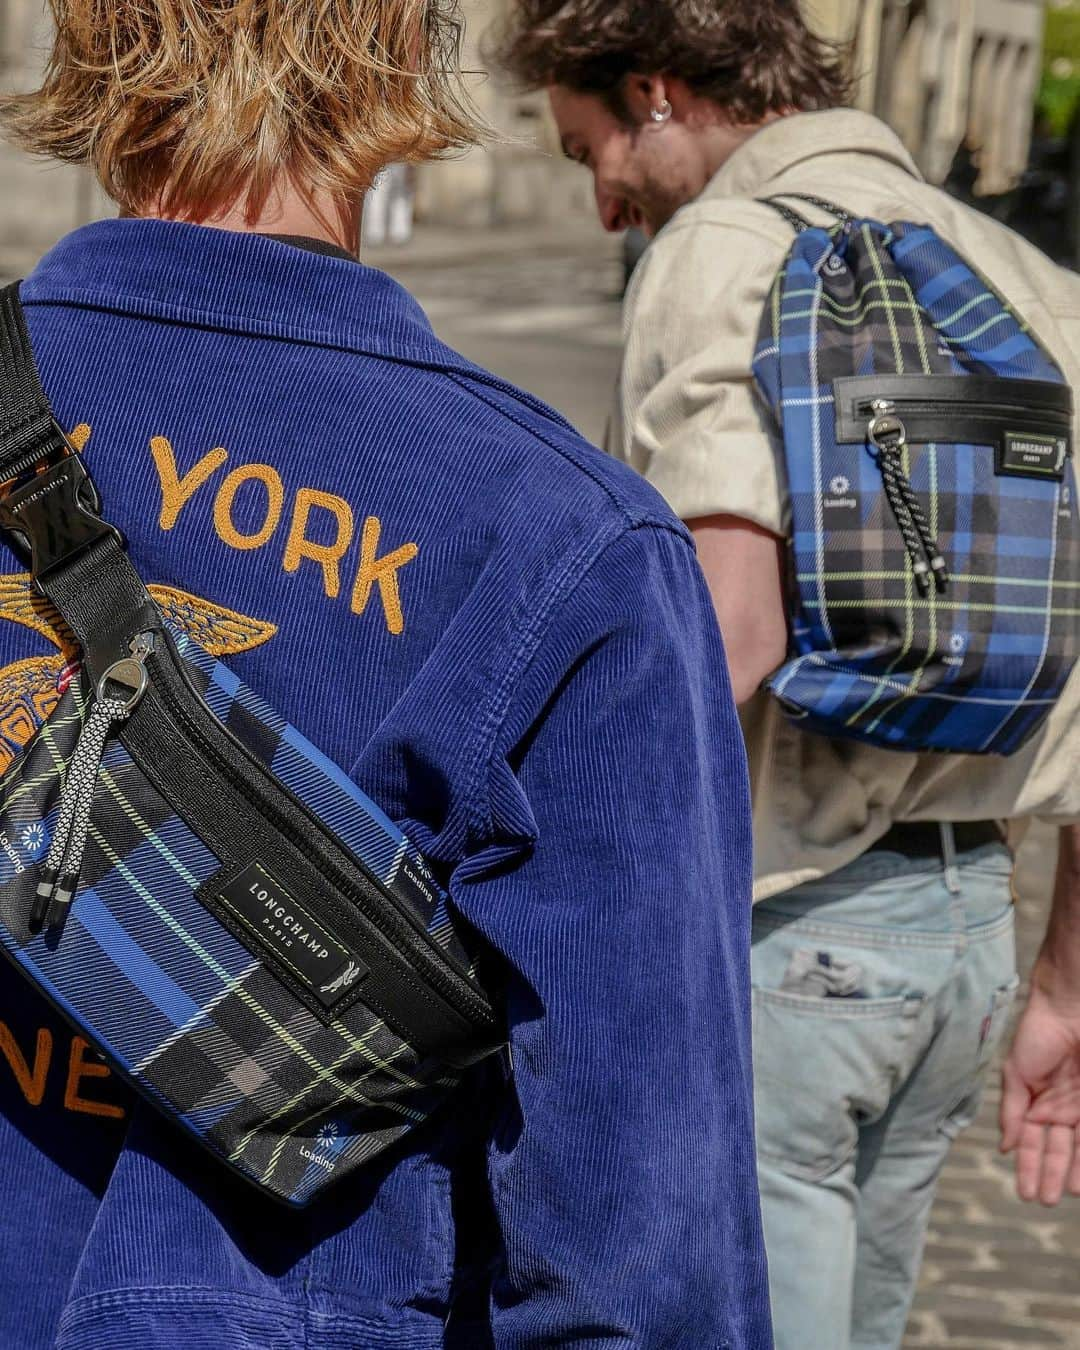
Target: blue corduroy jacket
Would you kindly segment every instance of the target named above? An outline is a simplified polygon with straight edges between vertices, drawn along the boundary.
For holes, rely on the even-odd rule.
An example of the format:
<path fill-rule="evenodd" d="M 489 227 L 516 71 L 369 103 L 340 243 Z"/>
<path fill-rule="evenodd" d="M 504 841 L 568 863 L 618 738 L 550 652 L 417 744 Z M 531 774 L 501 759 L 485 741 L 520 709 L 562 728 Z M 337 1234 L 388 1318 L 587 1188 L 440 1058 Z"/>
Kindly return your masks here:
<path fill-rule="evenodd" d="M 380 272 L 271 240 L 178 224 L 112 220 L 72 234 L 43 261 L 21 291 L 47 392 L 88 461 L 141 574 L 208 646 L 350 773 L 442 869 L 456 907 L 501 957 L 515 1070 L 481 1072 L 442 1115 L 307 1212 L 289 1213 L 243 1189 L 120 1084 L 11 972 L 0 985 L 0 1346 L 13 1350 L 183 1347 L 188 1350 L 481 1346 L 766 1350 L 770 1337 L 753 1155 L 748 976 L 750 822 L 745 760 L 713 612 L 687 533 L 646 485 L 584 444 L 558 416 L 447 350 L 407 294 Z M 48 615 L 34 604 L 19 562 L 4 549 L 0 580 L 0 764 L 11 763 L 48 707 L 62 662 Z"/>

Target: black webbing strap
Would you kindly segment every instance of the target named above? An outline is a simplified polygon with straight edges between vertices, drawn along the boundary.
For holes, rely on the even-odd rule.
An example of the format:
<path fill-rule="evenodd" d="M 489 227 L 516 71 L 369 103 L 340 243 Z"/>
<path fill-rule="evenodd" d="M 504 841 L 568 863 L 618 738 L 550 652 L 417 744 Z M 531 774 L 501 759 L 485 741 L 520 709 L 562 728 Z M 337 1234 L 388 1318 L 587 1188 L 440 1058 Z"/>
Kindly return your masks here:
<path fill-rule="evenodd" d="M 10 530 L 17 552 L 31 544 L 36 585 L 60 613 L 82 648 L 84 664 L 95 681 L 117 660 L 127 654 L 131 640 L 140 633 L 160 629 L 160 613 L 128 559 L 120 535 L 100 520 L 94 484 L 55 420 L 38 374 L 19 297 L 18 285 L 0 289 L 0 483 L 8 483 L 40 465 L 43 471 L 0 499 L 0 527 Z"/>
<path fill-rule="evenodd" d="M 110 534 L 102 538 L 68 563 L 49 572 L 40 584 L 40 588 L 64 619 L 80 646 L 84 665 L 95 685 L 112 664 L 128 654 L 132 640 L 143 633 L 162 631 L 161 613 L 131 563 L 118 537 Z"/>
<path fill-rule="evenodd" d="M 38 461 L 65 450 L 65 442 L 40 383 L 33 359 L 24 316 L 19 299 L 19 285 L 15 284 L 0 290 L 0 482 L 8 481 L 30 468 Z"/>

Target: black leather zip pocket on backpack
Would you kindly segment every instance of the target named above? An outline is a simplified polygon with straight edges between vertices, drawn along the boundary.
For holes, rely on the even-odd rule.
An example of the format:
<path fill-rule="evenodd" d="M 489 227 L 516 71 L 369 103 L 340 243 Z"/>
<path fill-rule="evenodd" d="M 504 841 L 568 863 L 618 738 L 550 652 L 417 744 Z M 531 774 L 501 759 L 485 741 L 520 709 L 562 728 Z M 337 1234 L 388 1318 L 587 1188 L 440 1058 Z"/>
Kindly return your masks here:
<path fill-rule="evenodd" d="M 888 404 L 905 426 L 908 444 L 982 444 L 995 450 L 998 474 L 1062 481 L 1073 450 L 1074 403 L 1071 388 L 1060 383 L 981 376 L 920 376 L 875 375 L 837 379 L 834 383 L 838 443 L 865 443 L 879 404 Z"/>

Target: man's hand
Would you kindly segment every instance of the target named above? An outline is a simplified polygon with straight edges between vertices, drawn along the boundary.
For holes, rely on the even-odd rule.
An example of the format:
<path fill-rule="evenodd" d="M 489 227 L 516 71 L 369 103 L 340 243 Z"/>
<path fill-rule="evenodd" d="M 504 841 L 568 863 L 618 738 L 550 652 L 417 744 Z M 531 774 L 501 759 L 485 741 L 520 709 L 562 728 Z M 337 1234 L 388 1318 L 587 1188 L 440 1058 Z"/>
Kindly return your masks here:
<path fill-rule="evenodd" d="M 1021 1199 L 1055 1206 L 1066 1192 L 1080 1197 L 1080 826 L 1062 831 L 1054 904 L 1046 941 L 1033 973 L 1031 996 L 1004 1069 L 1001 1114 L 1002 1152 L 1017 1154 L 1017 1185 Z"/>
<path fill-rule="evenodd" d="M 1017 1152 L 1017 1189 L 1022 1200 L 1056 1206 L 1065 1192 L 1080 1196 L 1080 997 L 1071 1004 L 1056 1002 L 1035 984 L 1004 1071 L 1001 1112 L 1002 1152 Z"/>

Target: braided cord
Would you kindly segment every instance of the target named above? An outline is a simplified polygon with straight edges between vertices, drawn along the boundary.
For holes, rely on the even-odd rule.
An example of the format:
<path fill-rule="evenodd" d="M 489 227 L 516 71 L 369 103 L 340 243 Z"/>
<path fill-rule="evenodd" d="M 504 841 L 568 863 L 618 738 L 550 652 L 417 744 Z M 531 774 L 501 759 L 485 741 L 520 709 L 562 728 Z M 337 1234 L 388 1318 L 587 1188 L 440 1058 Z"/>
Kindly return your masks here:
<path fill-rule="evenodd" d="M 63 912 L 73 899 L 82 867 L 89 833 L 90 819 L 97 781 L 106 743 L 114 727 L 129 716 L 129 705 L 121 700 L 105 698 L 97 701 L 90 711 L 67 769 L 56 828 L 38 888 L 32 923 L 35 927 L 44 923 L 57 905 Z"/>
<path fill-rule="evenodd" d="M 902 467 L 900 446 L 882 448 L 880 455 L 880 464 L 886 496 L 895 518 L 911 561 L 916 583 L 921 595 L 928 596 L 930 592 L 929 566 L 926 558 L 924 541 L 911 508 L 911 501 L 914 495 Z M 916 498 L 914 507 L 922 514 Z"/>
<path fill-rule="evenodd" d="M 934 576 L 935 582 L 939 591 L 944 591 L 949 581 L 949 576 L 945 560 L 918 498 L 910 481 L 901 471 L 901 487 L 910 515 L 919 534 L 924 551 Z"/>

